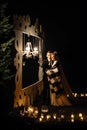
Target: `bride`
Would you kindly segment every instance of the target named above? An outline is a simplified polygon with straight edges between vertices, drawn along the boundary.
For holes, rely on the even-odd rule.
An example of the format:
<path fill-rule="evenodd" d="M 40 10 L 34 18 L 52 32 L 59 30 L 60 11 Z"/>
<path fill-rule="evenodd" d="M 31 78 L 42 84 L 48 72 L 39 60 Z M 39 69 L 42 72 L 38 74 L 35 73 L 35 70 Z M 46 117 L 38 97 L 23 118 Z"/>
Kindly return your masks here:
<path fill-rule="evenodd" d="M 51 105 L 58 106 L 70 106 L 71 104 L 68 99 L 64 90 L 64 88 L 62 84 L 61 73 L 59 65 L 60 67 L 60 65 L 58 57 L 57 51 L 55 51 L 51 53 L 51 56 L 52 64 L 51 68 L 46 70 L 46 73 L 48 78 L 50 90 L 50 95 Z"/>

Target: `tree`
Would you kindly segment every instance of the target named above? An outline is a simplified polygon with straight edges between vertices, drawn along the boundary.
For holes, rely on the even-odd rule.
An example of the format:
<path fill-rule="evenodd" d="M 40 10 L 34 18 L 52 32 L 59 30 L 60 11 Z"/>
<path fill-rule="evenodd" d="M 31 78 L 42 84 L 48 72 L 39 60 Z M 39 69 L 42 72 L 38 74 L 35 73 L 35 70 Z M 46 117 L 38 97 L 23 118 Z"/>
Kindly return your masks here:
<path fill-rule="evenodd" d="M 13 74 L 11 74 L 11 70 L 10 69 L 13 64 L 13 60 L 11 56 L 12 56 L 11 54 L 13 42 L 14 41 L 13 32 L 13 25 L 11 25 L 10 20 L 10 16 L 7 16 L 5 11 L 6 11 L 7 6 L 6 2 L 5 4 L 0 5 L 0 76 L 1 74 L 0 79 L 0 86 L 4 84 L 8 85 L 9 81 L 13 76 Z"/>
<path fill-rule="evenodd" d="M 13 50 L 14 36 L 12 21 L 11 22 L 10 16 L 8 16 L 6 11 L 7 7 L 7 3 L 3 4 L 1 4 L 0 7 L 0 114 L 7 113 L 12 107 L 13 94 L 11 89 L 13 89 L 11 84 L 14 78 L 13 68 L 14 66 L 13 67 L 13 62 L 14 58 L 12 54 L 13 54 Z"/>

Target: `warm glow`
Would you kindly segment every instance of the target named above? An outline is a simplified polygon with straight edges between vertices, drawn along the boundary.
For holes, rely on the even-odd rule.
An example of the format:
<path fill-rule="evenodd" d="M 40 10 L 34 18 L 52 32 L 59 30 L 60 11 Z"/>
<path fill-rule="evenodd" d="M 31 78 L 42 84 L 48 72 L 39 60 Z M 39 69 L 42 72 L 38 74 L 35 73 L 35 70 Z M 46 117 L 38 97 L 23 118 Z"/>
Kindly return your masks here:
<path fill-rule="evenodd" d="M 79 117 L 82 117 L 82 113 L 79 113 Z"/>
<path fill-rule="evenodd" d="M 81 97 L 85 96 L 83 95 L 85 94 L 81 93 Z"/>
<path fill-rule="evenodd" d="M 75 92 L 74 97 L 77 97 L 77 93 L 76 94 Z"/>
<path fill-rule="evenodd" d="M 44 118 L 44 115 L 45 114 L 41 113 L 41 118 Z"/>
<path fill-rule="evenodd" d="M 71 119 L 71 122 L 74 122 L 74 119 Z"/>
<path fill-rule="evenodd" d="M 39 119 L 40 123 L 42 120 L 41 116 Z"/>
<path fill-rule="evenodd" d="M 46 115 L 47 120 L 49 120 L 51 117 L 51 115 Z"/>
<path fill-rule="evenodd" d="M 64 119 L 64 115 L 62 113 L 61 118 Z"/>
<path fill-rule="evenodd" d="M 28 58 L 33 56 L 37 56 L 38 54 L 38 48 L 36 47 L 33 48 L 31 42 L 27 42 L 26 45 L 25 49 L 23 53 L 24 56 L 25 54 L 27 58 L 28 56 Z"/>
<path fill-rule="evenodd" d="M 31 42 L 27 42 L 25 50 L 26 52 L 30 52 L 32 48 Z"/>
<path fill-rule="evenodd" d="M 29 108 L 28 106 L 28 111 L 29 113 L 33 113 L 34 109 L 31 105 Z"/>
<path fill-rule="evenodd" d="M 53 114 L 53 118 L 56 119 L 57 117 L 57 115 L 55 114 Z"/>
<path fill-rule="evenodd" d="M 71 118 L 74 118 L 74 114 L 71 114 Z"/>

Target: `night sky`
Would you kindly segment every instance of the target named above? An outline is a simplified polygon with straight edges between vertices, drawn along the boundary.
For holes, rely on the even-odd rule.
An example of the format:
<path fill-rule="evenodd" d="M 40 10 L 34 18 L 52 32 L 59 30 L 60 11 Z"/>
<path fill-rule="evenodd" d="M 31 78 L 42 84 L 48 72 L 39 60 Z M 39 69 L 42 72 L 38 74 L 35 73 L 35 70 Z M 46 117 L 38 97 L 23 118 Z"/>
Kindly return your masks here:
<path fill-rule="evenodd" d="M 37 4 L 32 2 L 28 3 L 26 3 L 26 1 L 19 4 L 17 1 L 12 1 L 8 3 L 8 9 L 10 14 L 21 14 L 25 15 L 27 14 L 31 16 L 33 21 L 34 18 L 38 18 L 40 23 L 42 24 L 44 32 L 45 32 L 45 46 L 46 50 L 56 50 L 59 52 L 60 60 L 64 69 L 65 74 L 72 88 L 73 89 L 81 91 L 87 91 L 87 81 L 86 77 L 87 73 L 87 52 L 85 42 L 85 36 L 84 29 L 85 25 L 84 20 L 85 20 L 83 15 L 84 9 L 82 12 L 81 8 L 80 3 L 70 4 L 73 6 L 59 6 L 59 4 L 54 3 L 56 4 L 48 3 L 50 4 L 44 3 L 37 3 Z"/>

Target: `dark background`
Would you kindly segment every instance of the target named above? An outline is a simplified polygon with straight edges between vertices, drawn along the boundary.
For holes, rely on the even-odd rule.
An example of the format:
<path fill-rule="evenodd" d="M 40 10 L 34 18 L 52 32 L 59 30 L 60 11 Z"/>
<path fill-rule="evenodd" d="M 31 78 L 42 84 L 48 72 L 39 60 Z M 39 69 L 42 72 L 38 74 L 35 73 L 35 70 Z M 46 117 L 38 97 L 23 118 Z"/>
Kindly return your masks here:
<path fill-rule="evenodd" d="M 87 58 L 86 41 L 85 42 L 86 38 L 85 30 L 86 26 L 85 27 L 86 22 L 85 14 L 85 8 L 82 8 L 82 5 L 81 0 L 79 3 L 61 2 L 61 6 L 58 2 L 56 3 L 48 2 L 47 4 L 47 1 L 43 3 L 42 1 L 40 2 L 35 2 L 26 1 L 17 3 L 17 1 L 12 1 L 8 2 L 8 10 L 9 14 L 11 14 L 26 15 L 26 14 L 30 15 L 33 22 L 34 22 L 34 19 L 37 18 L 39 19 L 39 23 L 42 24 L 43 30 L 45 34 L 45 51 L 50 50 L 57 50 L 59 53 L 60 60 L 63 66 L 64 71 L 69 83 L 73 90 L 83 91 L 86 92 L 87 90 L 87 81 L 86 77 L 87 73 Z"/>

